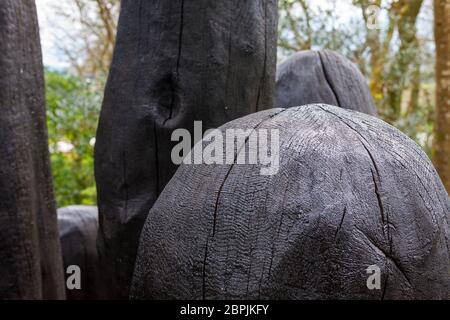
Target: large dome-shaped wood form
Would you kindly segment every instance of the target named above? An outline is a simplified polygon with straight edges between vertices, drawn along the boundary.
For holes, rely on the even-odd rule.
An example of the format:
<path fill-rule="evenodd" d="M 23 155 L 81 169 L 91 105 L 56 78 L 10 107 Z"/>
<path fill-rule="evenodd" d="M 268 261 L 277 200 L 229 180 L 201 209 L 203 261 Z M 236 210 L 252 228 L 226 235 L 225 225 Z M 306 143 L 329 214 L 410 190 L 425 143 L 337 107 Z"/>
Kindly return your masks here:
<path fill-rule="evenodd" d="M 277 69 L 277 74 L 275 98 L 275 107 L 289 107 L 298 106 L 316 103 L 321 103 L 333 105 L 377 116 L 376 108 L 365 78 L 354 64 L 346 58 L 332 51 L 326 50 L 320 51 L 302 51 L 295 54 L 279 65 Z"/>
<path fill-rule="evenodd" d="M 34 0 L 0 0 L 0 186 L 0 299 L 63 299 L 65 295 L 60 244 L 58 239 L 58 230 L 52 185 L 49 159 L 44 92 L 44 81 L 38 23 Z"/>
<path fill-rule="evenodd" d="M 171 133 L 178 128 L 185 128 L 193 132 L 194 120 L 203 121 L 203 129 L 216 128 L 229 121 L 262 109 L 272 108 L 275 82 L 277 26 L 277 0 L 248 1 L 234 0 L 190 1 L 180 0 L 146 1 L 124 0 L 122 3 L 115 50 L 102 108 L 95 149 L 95 174 L 97 183 L 100 224 L 99 244 L 104 252 L 105 265 L 112 271 L 110 279 L 112 298 L 128 298 L 140 230 L 149 211 L 158 196 L 177 169 L 171 158 L 171 151 L 176 142 L 171 142 Z"/>
<path fill-rule="evenodd" d="M 73 274 L 67 271 L 69 267 L 74 265 L 80 267 L 81 277 L 81 289 L 66 290 L 66 295 L 68 300 L 85 300 L 102 299 L 106 298 L 104 270 L 101 269 L 97 250 L 98 218 L 98 212 L 97 207 L 89 206 L 71 206 L 58 209 L 58 218 L 59 232 L 62 250 L 64 269 L 66 272 L 66 280 Z"/>
<path fill-rule="evenodd" d="M 220 129 L 279 129 L 279 172 L 274 175 L 260 175 L 261 165 L 240 164 L 182 165 L 162 193 L 147 217 L 141 236 L 130 298 L 207 299 L 253 298 L 288 299 L 381 299 L 450 298 L 449 256 L 450 238 L 450 200 L 433 166 L 423 151 L 401 132 L 375 117 L 329 105 L 309 105 L 294 108 L 269 110 L 250 115 L 229 123 Z M 380 289 L 370 290 L 367 284 L 373 270 L 375 275 L 379 267 Z"/>

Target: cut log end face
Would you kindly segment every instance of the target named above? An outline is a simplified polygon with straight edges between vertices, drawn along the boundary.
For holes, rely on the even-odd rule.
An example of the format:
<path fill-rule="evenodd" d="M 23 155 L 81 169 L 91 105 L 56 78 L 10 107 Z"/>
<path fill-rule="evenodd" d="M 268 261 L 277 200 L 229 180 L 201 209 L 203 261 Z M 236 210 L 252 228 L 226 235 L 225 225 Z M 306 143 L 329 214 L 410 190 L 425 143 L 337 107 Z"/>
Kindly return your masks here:
<path fill-rule="evenodd" d="M 211 165 L 182 165 L 167 186 L 150 212 L 142 232 L 131 292 L 131 298 L 222 299 L 236 298 L 305 299 L 361 298 L 369 299 L 450 298 L 449 257 L 449 238 L 450 200 L 430 161 L 414 142 L 394 128 L 380 120 L 364 114 L 327 105 L 308 105 L 300 107 L 256 113 L 229 123 L 221 128 L 251 128 L 278 129 L 280 137 L 280 160 L 278 173 L 271 176 L 260 175 L 260 165 L 217 164 Z M 375 267 L 379 272 L 379 286 L 370 286 L 371 274 L 367 272 Z"/>
<path fill-rule="evenodd" d="M 277 71 L 275 102 L 275 107 L 290 107 L 318 103 L 328 104 L 377 116 L 376 108 L 366 80 L 356 66 L 346 58 L 332 51 L 326 50 L 320 51 L 302 51 L 295 54 L 279 65 Z"/>

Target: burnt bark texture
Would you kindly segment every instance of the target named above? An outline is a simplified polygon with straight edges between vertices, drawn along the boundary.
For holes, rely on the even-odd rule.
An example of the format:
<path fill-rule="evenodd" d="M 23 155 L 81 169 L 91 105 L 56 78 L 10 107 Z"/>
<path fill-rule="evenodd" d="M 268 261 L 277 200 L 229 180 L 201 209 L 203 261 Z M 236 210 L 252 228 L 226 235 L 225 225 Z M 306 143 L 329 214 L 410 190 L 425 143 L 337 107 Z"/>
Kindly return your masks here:
<path fill-rule="evenodd" d="M 58 209 L 58 222 L 63 258 L 64 270 L 73 265 L 79 266 L 81 271 L 81 289 L 67 290 L 67 300 L 97 300 L 106 298 L 104 273 L 100 266 L 97 248 L 98 220 L 98 212 L 97 207 L 89 206 L 71 206 Z M 71 274 L 66 274 L 66 279 Z"/>
<path fill-rule="evenodd" d="M 424 152 L 401 132 L 375 117 L 330 105 L 309 105 L 298 107 L 262 111 L 228 123 L 220 129 L 278 129 L 280 135 L 279 172 L 271 176 L 260 175 L 261 165 L 240 164 L 181 165 L 151 210 L 142 231 L 130 297 L 136 299 L 432 299 L 450 298 L 449 257 L 449 238 L 450 200 L 434 168 Z M 367 267 L 377 265 L 381 272 L 380 290 L 369 290 Z"/>
<path fill-rule="evenodd" d="M 321 103 L 333 105 L 348 109 L 354 110 L 375 116 L 377 116 L 376 108 L 366 80 L 355 64 L 354 64 L 346 58 L 332 51 L 327 50 L 317 51 L 308 50 L 296 53 L 278 66 L 276 80 L 275 103 L 275 107 L 291 107 L 317 103 Z"/>
<path fill-rule="evenodd" d="M 62 299 L 65 295 L 63 278 L 61 252 L 58 235 L 56 212 L 53 195 L 49 160 L 44 90 L 43 68 L 36 10 L 34 0 L 1 0 L 0 6 L 0 130 L 0 299 Z"/>
<path fill-rule="evenodd" d="M 450 26 L 449 22 L 450 16 L 450 0 L 434 0 L 434 7 L 435 15 L 434 24 L 434 29 L 436 45 L 436 115 L 435 130 L 434 155 L 433 160 L 443 182 L 446 187 L 448 192 L 450 192 Z"/>
<path fill-rule="evenodd" d="M 272 107 L 276 64 L 277 0 L 246 1 L 236 0 L 210 0 L 188 1 L 181 0 L 149 1 L 123 0 L 114 55 L 106 88 L 97 136 L 95 155 L 95 172 L 98 190 L 100 236 L 99 245 L 105 253 L 102 258 L 112 271 L 111 279 L 113 296 L 117 298 L 127 298 L 136 255 L 139 234 L 149 210 L 178 167 L 171 162 L 171 149 L 178 142 L 171 142 L 171 134 L 175 128 L 185 128 L 193 132 L 194 119 L 203 121 L 203 129 L 215 128 L 229 121 L 261 109 Z"/>

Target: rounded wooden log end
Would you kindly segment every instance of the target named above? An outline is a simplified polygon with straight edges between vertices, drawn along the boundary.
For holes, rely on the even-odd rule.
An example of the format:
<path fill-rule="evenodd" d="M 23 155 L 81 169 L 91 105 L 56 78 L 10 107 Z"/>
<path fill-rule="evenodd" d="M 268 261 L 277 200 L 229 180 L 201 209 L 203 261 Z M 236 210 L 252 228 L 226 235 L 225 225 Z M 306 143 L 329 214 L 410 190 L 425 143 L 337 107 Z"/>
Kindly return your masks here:
<path fill-rule="evenodd" d="M 142 232 L 130 298 L 139 299 L 400 299 L 450 298 L 449 257 L 449 240 L 450 200 L 433 166 L 423 151 L 410 139 L 393 127 L 372 116 L 328 105 L 308 105 L 299 107 L 263 111 L 231 122 L 220 128 L 221 132 L 231 129 L 251 129 L 255 132 L 279 132 L 279 169 L 274 175 L 262 175 L 260 170 L 268 164 L 183 164 L 167 186 L 150 212 Z M 205 139 L 202 143 L 205 147 L 212 142 Z M 250 147 L 251 139 L 246 139 L 246 148 Z"/>
<path fill-rule="evenodd" d="M 335 52 L 328 50 L 315 51 L 310 50 L 297 52 L 279 65 L 277 69 L 275 97 L 275 107 L 290 107 L 318 103 L 328 104 L 377 116 L 377 111 L 370 91 L 365 78 L 361 73 L 356 65 L 343 56 Z"/>

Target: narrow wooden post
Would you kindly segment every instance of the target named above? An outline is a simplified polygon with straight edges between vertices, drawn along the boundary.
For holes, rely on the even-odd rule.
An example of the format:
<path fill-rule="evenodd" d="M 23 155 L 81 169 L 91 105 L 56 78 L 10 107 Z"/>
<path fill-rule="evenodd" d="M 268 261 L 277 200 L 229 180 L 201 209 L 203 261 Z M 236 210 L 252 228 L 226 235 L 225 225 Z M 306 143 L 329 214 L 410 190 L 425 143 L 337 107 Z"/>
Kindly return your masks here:
<path fill-rule="evenodd" d="M 65 295 L 61 254 L 52 186 L 49 159 L 44 92 L 44 83 L 39 31 L 34 0 L 1 0 L 0 5 L 0 181 L 0 299 L 62 299 Z"/>
<path fill-rule="evenodd" d="M 99 261 L 96 241 L 98 232 L 98 211 L 96 207 L 86 206 L 69 206 L 57 210 L 58 216 L 58 222 L 64 267 L 66 271 L 70 266 L 75 265 L 79 267 L 81 272 L 81 289 L 67 290 L 67 300 L 100 300 L 106 298 L 104 275 L 104 271 L 101 267 Z M 71 274 L 66 274 L 66 279 L 70 278 Z"/>

